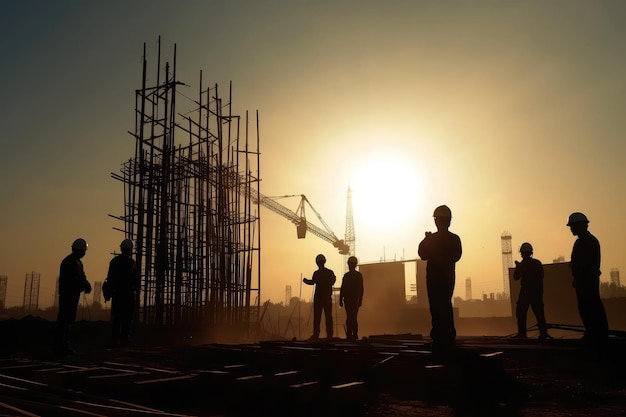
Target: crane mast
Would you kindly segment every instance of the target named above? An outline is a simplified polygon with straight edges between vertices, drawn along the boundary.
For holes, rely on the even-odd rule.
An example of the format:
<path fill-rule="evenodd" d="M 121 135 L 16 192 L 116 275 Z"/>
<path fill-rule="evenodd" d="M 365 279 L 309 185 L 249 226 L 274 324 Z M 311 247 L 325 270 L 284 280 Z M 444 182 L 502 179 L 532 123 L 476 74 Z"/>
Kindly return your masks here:
<path fill-rule="evenodd" d="M 349 249 L 347 256 L 354 256 L 356 252 L 355 243 L 355 237 L 354 220 L 352 206 L 352 192 L 351 188 L 348 188 L 347 193 L 346 218 L 344 240 L 346 245 L 348 245 Z"/>

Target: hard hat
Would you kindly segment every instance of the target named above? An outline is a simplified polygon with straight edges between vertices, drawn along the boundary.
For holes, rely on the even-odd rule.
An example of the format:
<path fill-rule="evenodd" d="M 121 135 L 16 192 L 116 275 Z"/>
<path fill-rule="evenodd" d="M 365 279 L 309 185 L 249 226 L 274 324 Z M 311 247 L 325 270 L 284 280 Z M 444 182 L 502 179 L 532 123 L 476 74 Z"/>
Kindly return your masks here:
<path fill-rule="evenodd" d="M 520 247 L 520 252 L 532 252 L 533 250 L 533 248 L 531 244 L 527 242 L 524 242 Z"/>
<path fill-rule="evenodd" d="M 132 250 L 133 248 L 133 244 L 132 240 L 128 239 L 125 239 L 121 242 L 120 247 L 122 249 L 128 249 Z"/>
<path fill-rule="evenodd" d="M 586 216 L 582 213 L 578 212 L 575 212 L 569 215 L 567 226 L 569 226 L 576 223 L 589 223 L 589 221 Z"/>
<path fill-rule="evenodd" d="M 450 218 L 452 217 L 450 208 L 445 205 L 441 205 L 434 210 L 433 217 L 446 217 Z"/>
<path fill-rule="evenodd" d="M 322 254 L 318 254 L 316 257 L 316 263 L 325 263 L 326 261 L 326 259 L 324 255 Z"/>
<path fill-rule="evenodd" d="M 88 246 L 87 242 L 83 239 L 81 238 L 79 238 L 75 240 L 72 245 L 72 250 L 79 250 L 86 251 L 88 247 Z"/>
<path fill-rule="evenodd" d="M 358 264 L 358 261 L 356 257 L 354 256 L 350 256 L 347 261 L 348 264 Z"/>

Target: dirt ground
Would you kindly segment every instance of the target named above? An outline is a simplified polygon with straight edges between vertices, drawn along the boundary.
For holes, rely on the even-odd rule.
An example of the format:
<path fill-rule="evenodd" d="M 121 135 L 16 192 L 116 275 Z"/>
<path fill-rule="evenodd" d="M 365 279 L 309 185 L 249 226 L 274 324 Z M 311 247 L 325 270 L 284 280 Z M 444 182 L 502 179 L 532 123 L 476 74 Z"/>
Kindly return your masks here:
<path fill-rule="evenodd" d="M 0 371 L 6 378 L 44 382 L 62 389 L 140 405 L 164 413 L 205 416 L 287 415 L 440 416 L 624 416 L 626 412 L 626 341 L 615 339 L 603 350 L 585 348 L 576 337 L 537 342 L 512 343 L 508 338 L 461 336 L 457 348 L 446 352 L 434 352 L 419 335 L 380 335 L 352 343 L 339 339 L 312 342 L 295 340 L 236 343 L 207 343 L 191 333 L 169 334 L 161 330 L 136 328 L 134 346 L 110 350 L 106 349 L 110 324 L 105 322 L 79 322 L 73 326 L 72 340 L 78 353 L 71 357 L 55 358 L 50 344 L 54 323 L 28 316 L 24 319 L 0 322 L 3 341 L 0 352 L 4 366 Z M 0 387 L 3 403 L 9 403 L 17 391 Z M 22 410 L 29 410 L 28 403 L 19 403 Z M 119 378 L 121 372 L 131 377 Z"/>

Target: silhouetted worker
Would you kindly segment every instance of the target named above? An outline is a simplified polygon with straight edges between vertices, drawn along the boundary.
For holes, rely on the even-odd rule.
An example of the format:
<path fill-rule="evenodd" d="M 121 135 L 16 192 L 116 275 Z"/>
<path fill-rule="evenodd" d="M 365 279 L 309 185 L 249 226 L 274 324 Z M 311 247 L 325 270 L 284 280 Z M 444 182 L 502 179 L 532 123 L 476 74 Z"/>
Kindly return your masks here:
<path fill-rule="evenodd" d="M 140 289 L 140 275 L 136 267 L 136 263 L 131 256 L 133 248 L 133 242 L 128 239 L 124 239 L 120 244 L 121 254 L 115 256 L 110 262 L 107 277 L 103 285 L 103 292 L 106 301 L 112 299 L 112 305 L 111 309 L 112 321 L 111 347 L 129 344 L 129 339 L 134 307 L 136 302 L 136 297 Z"/>
<path fill-rule="evenodd" d="M 332 270 L 325 268 L 326 258 L 322 253 L 316 256 L 316 263 L 319 269 L 313 272 L 312 279 L 303 278 L 303 282 L 309 285 L 316 285 L 314 296 L 314 301 L 313 305 L 314 313 L 313 334 L 310 339 L 314 340 L 319 338 L 321 317 L 322 311 L 324 311 L 327 337 L 332 339 L 333 333 L 332 302 L 332 295 L 333 285 L 336 280 L 336 276 Z"/>
<path fill-rule="evenodd" d="M 460 237 L 448 230 L 451 222 L 451 211 L 447 206 L 443 205 L 436 208 L 433 215 L 437 229 L 436 233 L 426 232 L 425 237 L 419 244 L 418 253 L 421 259 L 427 260 L 426 273 L 427 288 L 432 322 L 432 328 L 430 334 L 433 348 L 439 349 L 451 347 L 455 344 L 456 332 L 454 325 L 452 298 L 455 285 L 455 264 L 461 258 L 462 252 Z"/>
<path fill-rule="evenodd" d="M 600 269 L 601 254 L 599 240 L 588 231 L 588 225 L 589 221 L 583 213 L 575 212 L 569 216 L 567 225 L 577 238 L 573 246 L 570 266 L 573 277 L 573 285 L 576 291 L 579 312 L 586 331 L 583 340 L 593 344 L 605 342 L 608 338 L 609 328 L 606 313 L 600 295 L 599 288 L 601 271 Z"/>
<path fill-rule="evenodd" d="M 542 263 L 538 260 L 533 258 L 533 248 L 530 243 L 526 242 L 521 245 L 520 250 L 522 261 L 515 261 L 514 280 L 520 280 L 521 287 L 517 303 L 516 314 L 517 320 L 518 332 L 515 338 L 522 339 L 527 339 L 527 313 L 530 305 L 536 318 L 538 327 L 540 332 L 539 339 L 544 340 L 548 338 L 547 328 L 544 311 L 543 296 L 543 287 L 544 271 Z"/>
<path fill-rule="evenodd" d="M 359 308 L 362 304 L 363 292 L 363 279 L 362 275 L 356 268 L 358 261 L 355 256 L 350 256 L 347 262 L 349 269 L 343 276 L 339 299 L 339 306 L 342 307 L 345 305 L 346 315 L 346 335 L 348 340 L 358 340 L 358 322 L 357 317 Z"/>
<path fill-rule="evenodd" d="M 70 329 L 76 318 L 77 309 L 82 291 L 89 295 L 92 288 L 86 277 L 81 259 L 85 256 L 88 245 L 84 239 L 78 238 L 72 244 L 72 253 L 65 257 L 61 263 L 58 283 L 59 305 L 54 344 L 55 352 L 60 355 L 71 355 L 75 353 L 70 344 Z"/>

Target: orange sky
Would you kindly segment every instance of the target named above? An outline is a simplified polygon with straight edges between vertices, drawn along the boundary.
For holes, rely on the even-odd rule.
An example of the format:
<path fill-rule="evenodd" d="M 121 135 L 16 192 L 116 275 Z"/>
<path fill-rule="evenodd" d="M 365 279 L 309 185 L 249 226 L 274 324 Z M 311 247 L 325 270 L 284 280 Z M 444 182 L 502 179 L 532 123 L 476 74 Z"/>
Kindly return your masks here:
<path fill-rule="evenodd" d="M 3 2 L 0 6 L 0 75 L 5 82 L 1 102 L 0 195 L 4 195 L 0 225 L 0 274 L 9 276 L 7 305 L 21 305 L 25 275 L 33 270 L 42 274 L 40 305 L 51 305 L 59 263 L 76 237 L 85 237 L 91 246 L 83 262 L 91 282 L 103 280 L 110 257 L 122 238 L 109 214 L 122 214 L 123 188 L 109 176 L 133 155 L 134 90 L 140 86 L 142 43 L 148 43 L 148 62 L 156 63 L 156 41 L 162 37 L 164 59 L 170 59 L 177 43 L 179 79 L 190 85 L 189 95 L 196 95 L 199 70 L 211 82 L 226 86 L 232 79 L 235 112 L 260 111 L 263 195 L 305 194 L 338 236 L 344 234 L 347 188 L 353 188 L 357 256 L 364 262 L 414 257 L 425 230 L 434 230 L 432 211 L 438 204 L 449 204 L 454 216 L 451 229 L 462 238 L 464 254 L 457 266 L 457 295 L 465 296 L 464 278 L 472 277 L 474 295 L 502 291 L 501 232 L 510 231 L 515 250 L 526 240 L 535 246 L 535 257 L 547 263 L 561 255 L 568 259 L 574 239 L 565 224 L 570 211 L 584 211 L 591 220 L 590 229 L 600 240 L 603 249 L 602 280 L 608 280 L 610 268 L 624 269 L 624 195 L 626 142 L 622 137 L 625 123 L 626 6 L 620 1 L 562 1 L 542 2 L 371 2 L 229 2 L 132 2 Z M 339 277 L 343 271 L 343 259 L 331 245 L 313 236 L 298 241 L 293 224 L 268 210 L 262 213 L 262 300 L 284 301 L 286 284 L 298 296 L 301 275 L 311 276 L 316 253 L 324 253 Z M 295 211 L 299 201 L 279 200 Z M 304 287 L 301 294 L 309 299 L 312 287 Z"/>

